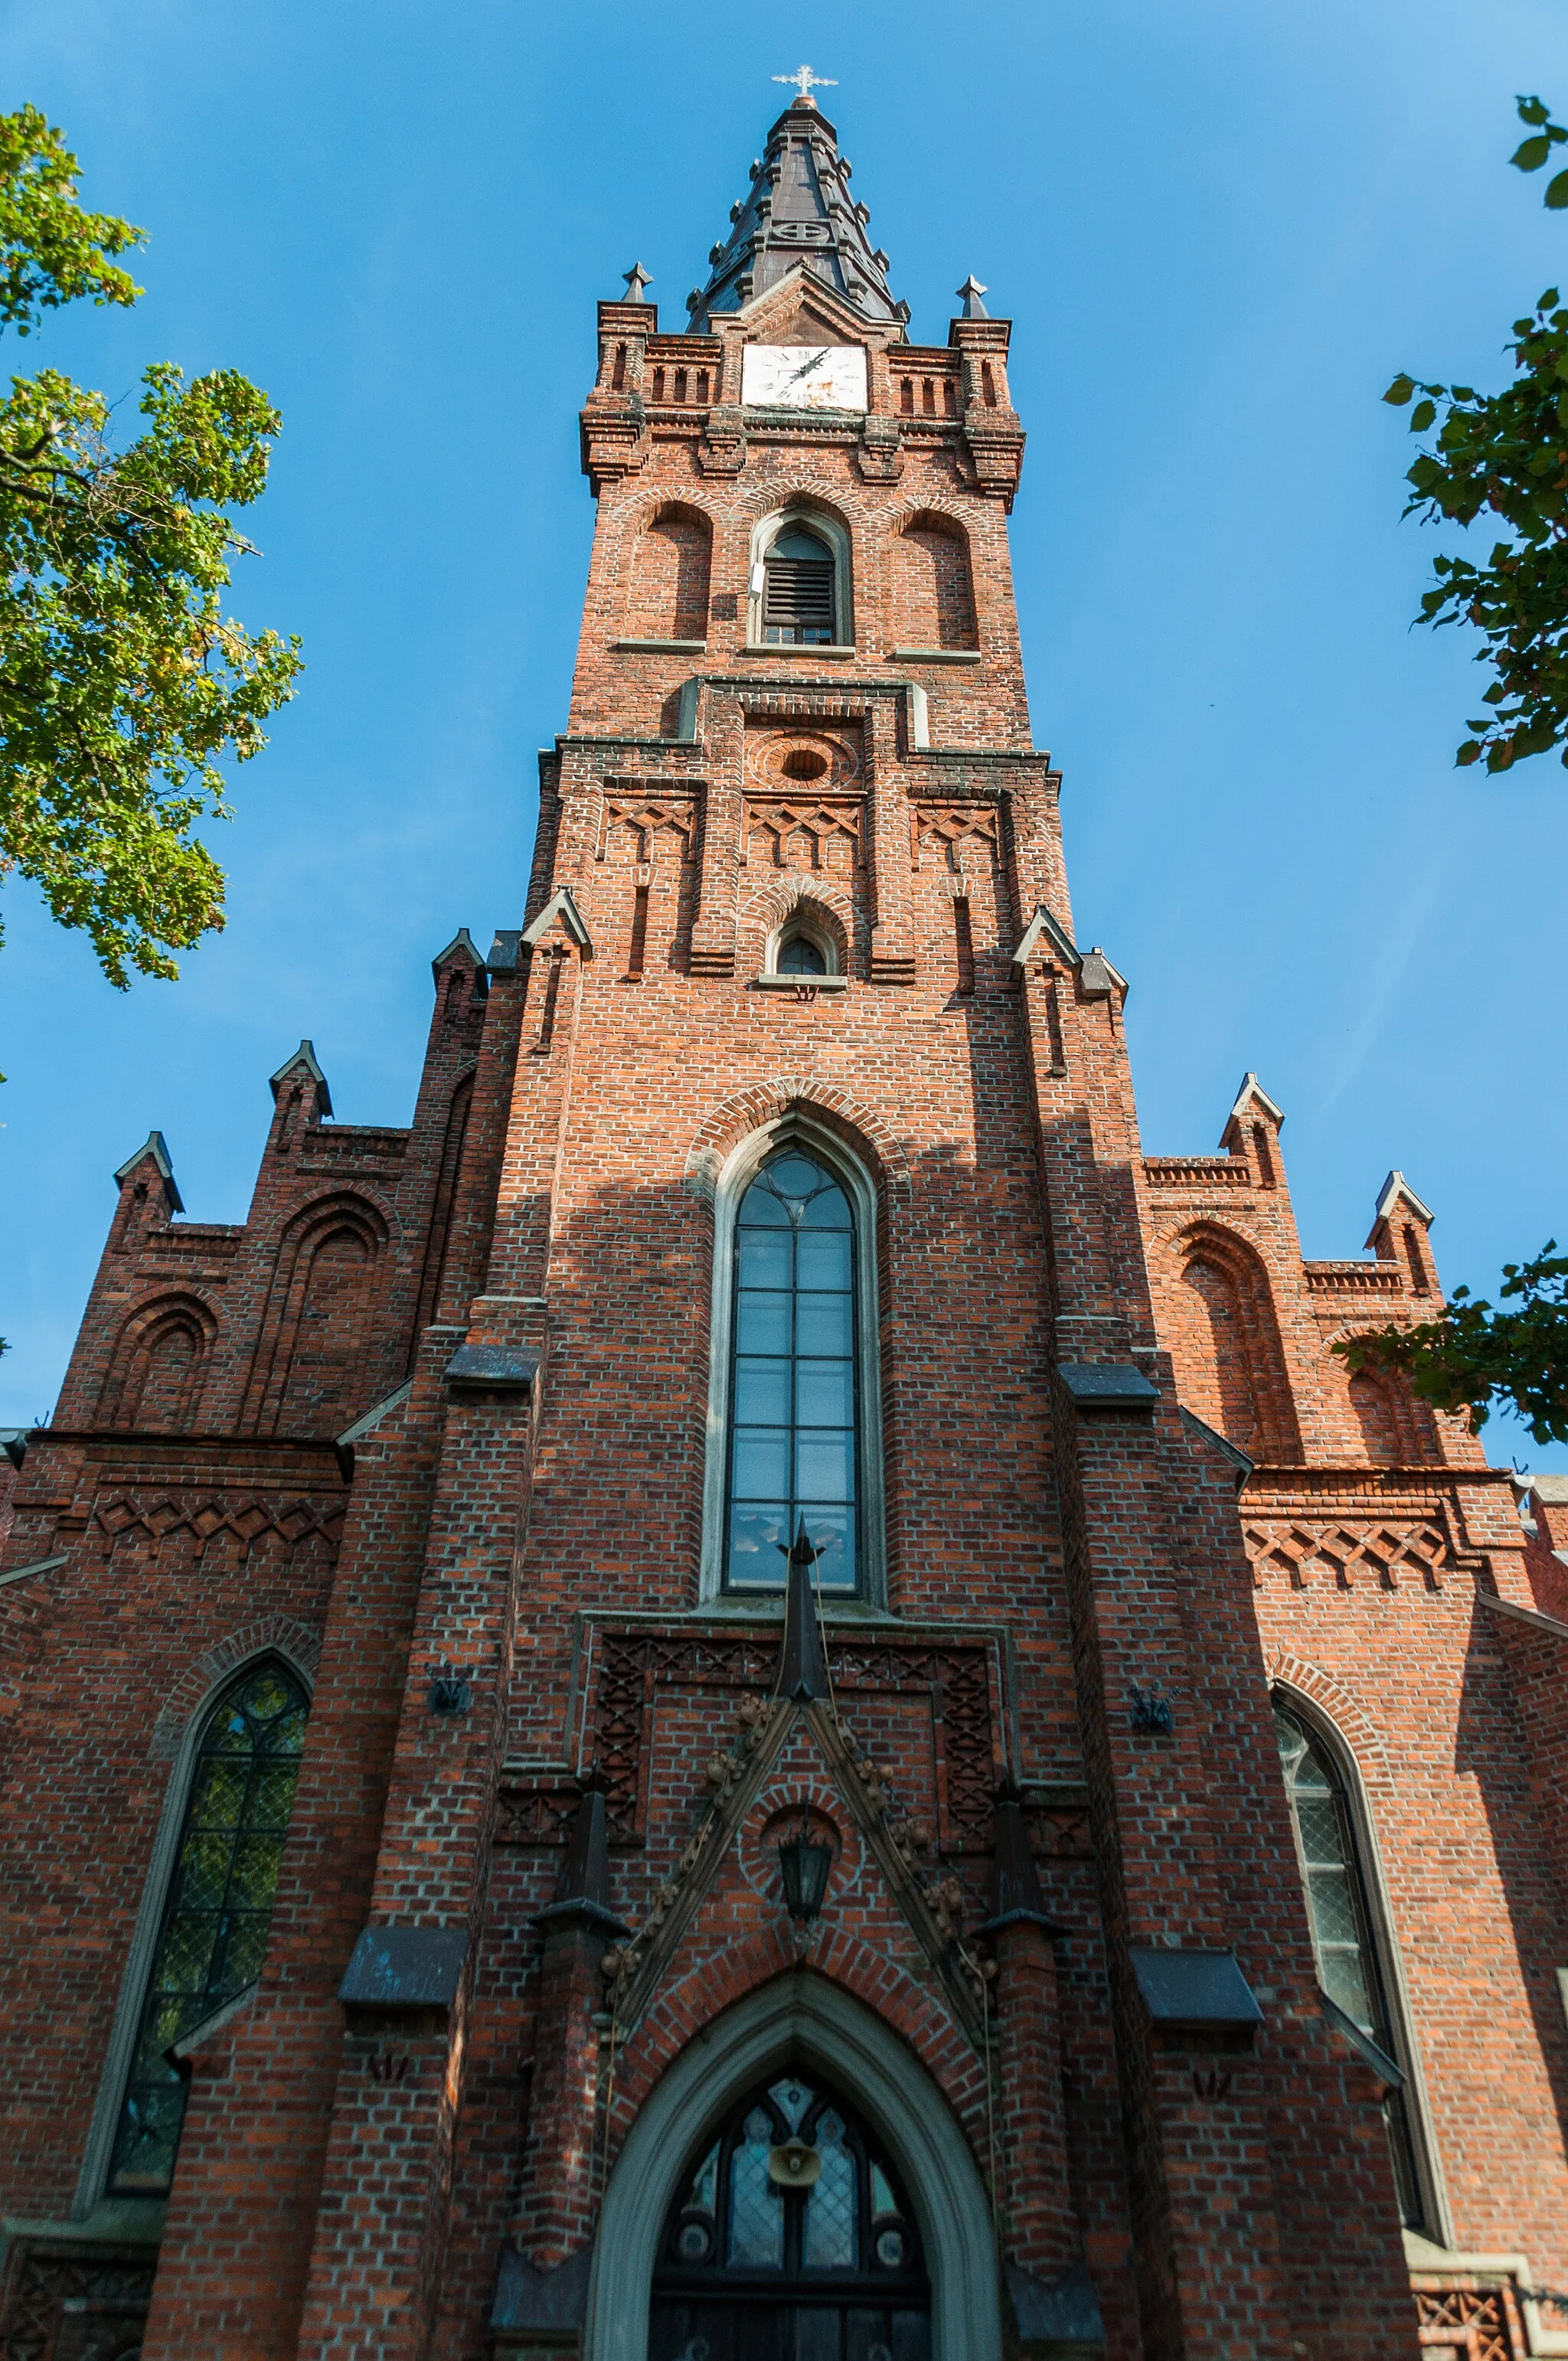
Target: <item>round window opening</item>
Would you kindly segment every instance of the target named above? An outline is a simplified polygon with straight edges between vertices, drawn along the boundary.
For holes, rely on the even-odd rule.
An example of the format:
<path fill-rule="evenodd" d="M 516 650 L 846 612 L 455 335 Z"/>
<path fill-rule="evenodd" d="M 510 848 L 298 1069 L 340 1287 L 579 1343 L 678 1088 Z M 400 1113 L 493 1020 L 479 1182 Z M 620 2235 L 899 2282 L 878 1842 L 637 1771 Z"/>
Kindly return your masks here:
<path fill-rule="evenodd" d="M 829 767 L 826 754 L 810 748 L 801 747 L 790 750 L 781 765 L 784 774 L 793 779 L 807 781 L 823 777 Z"/>
<path fill-rule="evenodd" d="M 806 933 L 795 933 L 786 937 L 779 946 L 775 971 L 781 974 L 822 975 L 828 972 L 827 957 L 821 945 Z"/>

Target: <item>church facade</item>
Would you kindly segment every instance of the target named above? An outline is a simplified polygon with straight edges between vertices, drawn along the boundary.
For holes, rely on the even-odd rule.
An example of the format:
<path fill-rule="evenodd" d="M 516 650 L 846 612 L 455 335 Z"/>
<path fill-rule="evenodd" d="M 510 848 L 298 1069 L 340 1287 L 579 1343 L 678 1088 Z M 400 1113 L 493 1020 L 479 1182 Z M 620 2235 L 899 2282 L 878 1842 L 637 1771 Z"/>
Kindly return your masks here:
<path fill-rule="evenodd" d="M 248 1221 L 187 1220 L 159 1133 L 123 1164 L 108 1240 L 53 1422 L 8 1438 L 0 1589 L 5 1952 L 3 2361 L 1330 2361 L 1568 2355 L 1568 1503 L 1490 1468 L 1467 1432 L 1332 1356 L 1336 1336 L 1440 1304 L 1427 1207 L 1392 1173 L 1361 1258 L 1301 1258 L 1274 1103 L 1247 1075 L 1213 1156 L 1143 1155 L 1123 1031 L 1126 979 L 1073 931 L 1052 763 L 1031 739 L 1006 527 L 1024 456 L 1003 322 L 971 279 L 943 345 L 917 345 L 810 82 L 773 125 L 683 330 L 663 332 L 640 270 L 604 305 L 581 442 L 598 519 L 567 728 L 540 758 L 541 824 L 519 924 L 440 953 L 424 1075 L 408 1129 L 338 1122 L 311 1044 L 285 1060 Z"/>

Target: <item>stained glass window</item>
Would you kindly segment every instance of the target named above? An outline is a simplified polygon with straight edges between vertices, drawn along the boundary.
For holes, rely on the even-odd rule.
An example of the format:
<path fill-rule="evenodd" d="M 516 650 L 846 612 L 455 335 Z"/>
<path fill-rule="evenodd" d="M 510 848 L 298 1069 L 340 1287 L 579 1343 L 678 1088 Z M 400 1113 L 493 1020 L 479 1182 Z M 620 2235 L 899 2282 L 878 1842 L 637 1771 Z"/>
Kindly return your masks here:
<path fill-rule="evenodd" d="M 855 1238 L 849 1200 L 834 1176 L 814 1158 L 793 1147 L 771 1159 L 741 1198 L 736 1229 L 734 1321 L 726 1580 L 731 1588 L 780 1588 L 787 1576 L 784 1552 L 801 1526 L 818 1556 L 815 1576 L 823 1587 L 853 1590 L 857 1580 L 858 1531 Z"/>
<path fill-rule="evenodd" d="M 694 2332 L 713 2339 L 713 2353 L 750 2349 L 746 2336 L 734 2347 L 723 2339 L 755 2310 L 804 2304 L 800 2318 L 819 2323 L 781 2349 L 816 2352 L 836 2312 L 822 2307 L 841 2302 L 851 2329 L 848 2352 L 872 2354 L 883 2340 L 901 2356 L 926 2356 L 928 2296 L 918 2235 L 895 2172 L 848 2104 L 810 2079 L 792 2072 L 745 2096 L 718 2137 L 686 2172 L 667 2221 L 655 2282 L 654 2356 L 684 2356 Z"/>
<path fill-rule="evenodd" d="M 743 2137 L 736 2143 L 731 2157 L 727 2258 L 731 2265 L 768 2268 L 783 2267 L 784 2223 L 783 2191 L 769 2179 L 769 2158 L 776 2141 L 768 2113 L 757 2108 L 746 2119 Z"/>
<path fill-rule="evenodd" d="M 114 2194 L 162 2194 L 170 2186 L 185 2110 L 187 2085 L 165 2055 L 170 2047 L 256 1979 L 261 1966 L 304 1735 L 308 1704 L 298 1682 L 279 1664 L 269 1664 L 244 1675 L 214 1708 L 202 1740 L 119 2122 L 108 2185 Z"/>
<path fill-rule="evenodd" d="M 1282 1768 L 1292 1812 L 1320 1982 L 1324 1993 L 1397 2064 L 1405 2053 L 1392 2020 L 1368 1903 L 1354 1818 L 1343 1775 L 1329 1746 L 1277 1697 L 1273 1707 Z M 1403 2092 L 1390 2090 L 1383 2105 L 1398 2194 L 1404 2225 L 1420 2229 L 1424 2219 L 1410 2123 Z"/>

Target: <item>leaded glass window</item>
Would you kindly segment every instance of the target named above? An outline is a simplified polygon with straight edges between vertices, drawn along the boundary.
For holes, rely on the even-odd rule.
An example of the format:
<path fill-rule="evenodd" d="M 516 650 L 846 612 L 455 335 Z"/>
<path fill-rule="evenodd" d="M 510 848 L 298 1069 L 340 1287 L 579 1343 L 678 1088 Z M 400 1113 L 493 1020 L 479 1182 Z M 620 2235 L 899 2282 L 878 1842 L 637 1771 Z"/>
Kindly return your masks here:
<path fill-rule="evenodd" d="M 270 1662 L 246 1674 L 218 1700 L 203 1734 L 118 2125 L 108 2184 L 111 2193 L 149 2195 L 165 2193 L 171 2179 L 185 2109 L 187 2084 L 165 2055 L 173 2044 L 253 1982 L 260 1971 L 304 1736 L 308 1703 L 298 1681 L 280 1664 Z"/>
<path fill-rule="evenodd" d="M 1276 1697 L 1274 1711 L 1282 1769 L 1292 1813 L 1320 1982 L 1324 1993 L 1390 2059 L 1402 2066 L 1406 2051 L 1394 2021 L 1367 1896 L 1354 1819 L 1343 1775 L 1331 1750 L 1310 1727 Z M 1383 2103 L 1401 2218 L 1408 2228 L 1421 2228 L 1424 2218 L 1409 2117 L 1404 2092 L 1391 2090 Z"/>
<path fill-rule="evenodd" d="M 854 1590 L 859 1563 L 856 1242 L 850 1203 L 843 1189 L 823 1164 L 793 1146 L 771 1158 L 740 1200 L 736 1227 L 726 1578 L 729 1588 L 779 1588 L 786 1578 L 785 1551 L 801 1527 L 819 1555 L 816 1578 L 824 1588 Z"/>
<path fill-rule="evenodd" d="M 855 2113 L 838 2097 L 802 2075 L 787 2073 L 745 2097 L 708 2147 L 685 2174 L 666 2220 L 654 2280 L 649 2361 L 688 2361 L 691 2355 L 875 2356 L 927 2361 L 929 2298 L 919 2236 L 897 2174 Z"/>

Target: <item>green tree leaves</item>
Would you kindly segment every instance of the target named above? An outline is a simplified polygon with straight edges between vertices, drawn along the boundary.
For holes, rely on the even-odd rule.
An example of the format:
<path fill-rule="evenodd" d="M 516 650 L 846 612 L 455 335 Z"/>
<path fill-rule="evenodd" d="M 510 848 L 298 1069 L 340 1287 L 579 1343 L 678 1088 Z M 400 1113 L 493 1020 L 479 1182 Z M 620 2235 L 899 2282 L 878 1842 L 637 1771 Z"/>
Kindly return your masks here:
<path fill-rule="evenodd" d="M 1441 555 L 1434 563 L 1435 586 L 1421 597 L 1420 620 L 1435 626 L 1465 621 L 1484 636 L 1476 658 L 1495 675 L 1481 699 L 1490 710 L 1466 722 L 1469 734 L 1456 749 L 1456 763 L 1501 774 L 1523 758 L 1560 744 L 1568 765 L 1568 313 L 1553 286 L 1543 291 L 1533 313 L 1513 323 L 1514 381 L 1497 394 L 1482 395 L 1471 387 L 1424 383 L 1401 371 L 1382 398 L 1394 407 L 1410 406 L 1409 431 L 1419 436 L 1436 435 L 1406 471 L 1412 493 L 1404 513 L 1470 526 L 1486 510 L 1513 535 L 1496 542 L 1486 562 Z M 1533 130 L 1511 159 L 1521 170 L 1536 170 L 1568 137 L 1538 97 L 1519 98 L 1519 115 Z M 1547 203 L 1568 206 L 1567 170 L 1547 188 Z"/>
<path fill-rule="evenodd" d="M 262 722 L 294 693 L 299 643 L 268 630 L 253 636 L 223 611 L 231 558 L 252 548 L 225 512 L 260 497 L 280 419 L 264 393 L 236 370 L 215 370 L 189 384 L 172 363 L 145 370 L 140 436 L 115 449 L 105 399 L 52 370 L 16 379 L 0 408 L 0 876 L 13 870 L 36 883 L 59 922 L 87 932 L 108 981 L 124 989 L 132 972 L 175 977 L 174 953 L 222 924 L 223 872 L 192 830 L 203 817 L 229 817 L 220 759 L 248 760 L 266 743 Z M 27 335 L 47 308 L 79 297 L 130 304 L 139 291 L 108 258 L 140 239 L 130 225 L 75 206 L 75 160 L 35 108 L 0 118 L 0 323 Z"/>
<path fill-rule="evenodd" d="M 1418 1395 L 1443 1412 L 1467 1411 L 1473 1432 L 1484 1426 L 1493 1405 L 1512 1405 L 1539 1444 L 1568 1441 L 1568 1257 L 1556 1255 L 1556 1240 L 1549 1240 L 1536 1259 L 1522 1266 L 1505 1265 L 1501 1297 L 1519 1300 L 1519 1309 L 1500 1312 L 1458 1287 L 1442 1318 L 1404 1330 L 1394 1326 L 1336 1342 L 1332 1348 L 1355 1371 L 1370 1367 L 1404 1376 Z"/>
<path fill-rule="evenodd" d="M 0 324 L 26 335 L 38 326 L 41 312 L 81 298 L 131 306 L 141 291 L 126 273 L 108 258 L 142 243 L 145 233 L 120 218 L 85 213 L 75 202 L 77 162 L 38 109 L 26 105 L 14 115 L 0 117 Z"/>
<path fill-rule="evenodd" d="M 1550 112 L 1539 96 L 1519 97 L 1518 113 L 1525 124 L 1542 127 L 1521 142 L 1509 161 L 1521 171 L 1533 172 L 1542 168 L 1549 159 L 1553 147 L 1568 140 L 1568 130 L 1550 121 Z M 1555 175 L 1544 192 L 1544 203 L 1551 209 L 1568 208 L 1568 170 Z"/>

